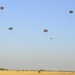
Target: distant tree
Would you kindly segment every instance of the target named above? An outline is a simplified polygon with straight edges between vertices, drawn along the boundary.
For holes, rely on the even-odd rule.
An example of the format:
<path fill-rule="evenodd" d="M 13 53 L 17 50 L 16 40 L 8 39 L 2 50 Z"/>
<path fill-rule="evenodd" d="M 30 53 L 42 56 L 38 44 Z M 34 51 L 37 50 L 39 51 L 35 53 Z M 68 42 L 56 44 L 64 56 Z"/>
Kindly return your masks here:
<path fill-rule="evenodd" d="M 40 69 L 40 71 L 46 71 L 44 69 Z"/>
<path fill-rule="evenodd" d="M 9 69 L 1 68 L 0 69 L 1 70 L 6 70 L 7 71 Z"/>
<path fill-rule="evenodd" d="M 26 70 L 21 70 L 24 71 Z"/>
<path fill-rule="evenodd" d="M 38 74 L 39 73 L 42 71 L 38 70 Z"/>

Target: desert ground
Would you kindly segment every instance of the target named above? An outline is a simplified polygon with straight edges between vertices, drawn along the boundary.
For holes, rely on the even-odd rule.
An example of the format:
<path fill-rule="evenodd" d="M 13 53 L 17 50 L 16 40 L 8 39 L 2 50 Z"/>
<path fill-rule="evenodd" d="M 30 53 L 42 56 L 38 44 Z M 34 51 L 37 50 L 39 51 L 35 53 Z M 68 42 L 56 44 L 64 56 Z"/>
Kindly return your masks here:
<path fill-rule="evenodd" d="M 75 72 L 55 72 L 47 71 L 43 71 L 39 73 L 38 71 L 0 71 L 0 75 L 75 75 Z"/>

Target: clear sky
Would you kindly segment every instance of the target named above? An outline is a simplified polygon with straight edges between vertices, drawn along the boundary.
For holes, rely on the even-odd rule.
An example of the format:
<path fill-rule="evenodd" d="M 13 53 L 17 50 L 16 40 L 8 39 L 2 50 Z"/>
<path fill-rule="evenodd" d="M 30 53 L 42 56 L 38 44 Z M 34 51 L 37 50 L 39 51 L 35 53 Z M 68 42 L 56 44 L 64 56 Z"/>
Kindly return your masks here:
<path fill-rule="evenodd" d="M 34 70 L 38 69 L 53 70 L 70 70 L 75 71 L 75 12 L 72 14 L 69 13 L 69 10 L 71 10 L 75 11 L 75 0 L 0 0 L 0 6 L 4 6 L 4 10 L 0 10 L 0 67 L 11 69 L 26 69 L 30 70 L 32 69 Z M 48 29 L 48 32 L 46 33 L 43 32 L 44 29 Z M 13 29 L 12 31 L 8 30 L 9 27 L 13 27 Z M 49 39 L 52 37 L 54 39 Z"/>

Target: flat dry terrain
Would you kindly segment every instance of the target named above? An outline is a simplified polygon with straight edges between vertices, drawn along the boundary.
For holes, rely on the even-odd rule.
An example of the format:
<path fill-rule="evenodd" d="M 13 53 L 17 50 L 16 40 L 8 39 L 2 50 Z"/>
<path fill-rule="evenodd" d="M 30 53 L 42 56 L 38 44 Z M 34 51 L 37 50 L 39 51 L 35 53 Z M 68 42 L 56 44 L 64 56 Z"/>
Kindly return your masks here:
<path fill-rule="evenodd" d="M 38 71 L 0 71 L 0 75 L 75 75 L 75 72 L 52 72 L 44 71 L 39 73 Z"/>

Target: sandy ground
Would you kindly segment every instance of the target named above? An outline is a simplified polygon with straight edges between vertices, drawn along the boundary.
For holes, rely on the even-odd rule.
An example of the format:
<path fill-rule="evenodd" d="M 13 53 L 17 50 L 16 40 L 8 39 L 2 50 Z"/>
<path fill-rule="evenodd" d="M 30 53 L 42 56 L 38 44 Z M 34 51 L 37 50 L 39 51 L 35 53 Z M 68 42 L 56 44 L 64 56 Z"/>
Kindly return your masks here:
<path fill-rule="evenodd" d="M 39 73 L 38 71 L 0 71 L 0 75 L 75 75 L 75 72 L 52 72 L 44 71 Z"/>

